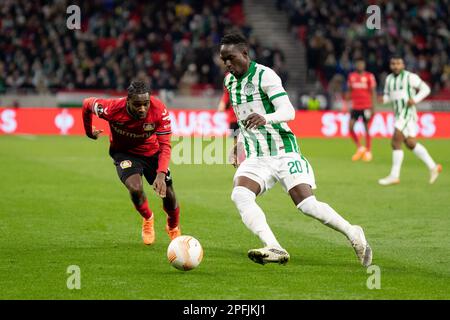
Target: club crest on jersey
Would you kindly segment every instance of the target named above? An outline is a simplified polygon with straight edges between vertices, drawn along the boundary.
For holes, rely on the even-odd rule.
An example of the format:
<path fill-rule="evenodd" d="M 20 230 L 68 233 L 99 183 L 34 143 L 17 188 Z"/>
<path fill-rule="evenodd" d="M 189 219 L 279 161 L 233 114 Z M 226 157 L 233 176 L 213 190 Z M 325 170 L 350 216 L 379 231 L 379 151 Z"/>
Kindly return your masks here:
<path fill-rule="evenodd" d="M 132 166 L 132 162 L 129 160 L 124 160 L 120 162 L 120 167 L 123 169 L 130 168 Z"/>
<path fill-rule="evenodd" d="M 247 82 L 244 87 L 244 94 L 247 95 L 252 95 L 255 91 L 255 87 L 252 82 Z"/>
<path fill-rule="evenodd" d="M 144 131 L 153 131 L 155 128 L 155 124 L 153 123 L 144 123 L 143 127 Z"/>

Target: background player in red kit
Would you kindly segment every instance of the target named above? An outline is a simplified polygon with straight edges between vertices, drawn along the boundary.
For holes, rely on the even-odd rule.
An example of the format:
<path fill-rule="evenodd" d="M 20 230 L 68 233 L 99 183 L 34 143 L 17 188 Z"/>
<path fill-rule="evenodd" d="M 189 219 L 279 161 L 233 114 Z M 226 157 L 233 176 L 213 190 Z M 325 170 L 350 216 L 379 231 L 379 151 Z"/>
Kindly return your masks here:
<path fill-rule="evenodd" d="M 92 125 L 92 113 L 108 122 L 111 130 L 109 155 L 113 158 L 119 177 L 129 191 L 134 206 L 143 218 L 142 231 L 143 242 L 148 245 L 154 243 L 155 239 L 153 213 L 149 207 L 143 187 L 142 175 L 144 175 L 149 184 L 153 184 L 154 190 L 163 200 L 163 207 L 168 216 L 166 230 L 171 240 L 182 234 L 179 225 L 179 208 L 174 191 L 168 166 L 170 161 L 171 151 L 170 139 L 171 135 L 171 127 L 168 111 L 163 103 L 151 95 L 148 85 L 143 81 L 133 81 L 128 88 L 128 96 L 117 99 L 110 99 L 88 98 L 83 101 L 83 121 L 86 134 L 89 138 L 97 139 L 103 130 L 97 130 Z"/>
<path fill-rule="evenodd" d="M 223 90 L 223 94 L 219 102 L 217 109 L 218 112 L 226 112 L 229 124 L 229 128 L 232 136 L 234 140 L 234 145 L 233 143 L 234 149 L 230 150 L 229 161 L 236 167 L 241 162 L 245 159 L 245 153 L 243 143 L 240 141 L 238 141 L 239 132 L 239 128 L 238 121 L 232 106 L 230 102 L 230 98 L 228 90 L 224 86 Z"/>
<path fill-rule="evenodd" d="M 238 134 L 239 127 L 238 125 L 236 116 L 232 107 L 230 103 L 230 99 L 228 90 L 224 87 L 223 90 L 223 94 L 221 98 L 217 109 L 219 113 L 220 112 L 226 112 L 229 124 L 229 129 L 231 130 L 231 134 L 234 138 L 236 143 Z"/>
<path fill-rule="evenodd" d="M 371 138 L 369 132 L 369 122 L 374 112 L 374 108 L 376 100 L 376 81 L 374 76 L 372 73 L 365 71 L 365 62 L 362 58 L 358 58 L 355 62 L 355 67 L 356 71 L 349 74 L 347 79 L 348 93 L 347 98 L 351 98 L 352 105 L 351 110 L 351 117 L 349 127 L 351 137 L 357 146 L 357 151 L 352 157 L 353 162 L 362 158 L 363 161 L 372 161 L 371 144 Z M 354 126 L 356 122 L 361 116 L 364 123 L 366 134 L 366 147 L 362 146 L 359 139 L 354 130 Z"/>

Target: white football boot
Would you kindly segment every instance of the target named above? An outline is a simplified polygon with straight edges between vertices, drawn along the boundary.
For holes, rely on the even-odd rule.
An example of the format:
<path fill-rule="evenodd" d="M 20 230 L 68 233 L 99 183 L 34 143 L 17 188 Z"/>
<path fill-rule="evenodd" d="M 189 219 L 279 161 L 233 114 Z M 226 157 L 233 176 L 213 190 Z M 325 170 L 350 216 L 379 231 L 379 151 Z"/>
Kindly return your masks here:
<path fill-rule="evenodd" d="M 278 263 L 284 266 L 289 261 L 290 257 L 287 251 L 281 248 L 275 247 L 263 247 L 265 248 L 254 249 L 248 250 L 248 256 L 251 260 L 255 262 L 263 265 L 267 263 Z"/>
<path fill-rule="evenodd" d="M 389 175 L 389 176 L 386 177 L 378 180 L 378 183 L 381 185 L 385 186 L 398 184 L 400 183 L 400 179 Z"/>
<path fill-rule="evenodd" d="M 365 237 L 363 230 L 360 226 L 354 225 L 354 231 L 355 229 L 353 236 L 350 240 L 351 244 L 354 249 L 357 256 L 363 266 L 366 267 L 370 266 L 372 262 L 372 256 L 373 256 L 371 248 L 368 243 Z"/>
<path fill-rule="evenodd" d="M 439 174 L 442 170 L 442 165 L 438 164 L 434 167 L 434 168 L 430 170 L 430 178 L 429 183 L 432 184 L 435 182 L 439 175 Z"/>

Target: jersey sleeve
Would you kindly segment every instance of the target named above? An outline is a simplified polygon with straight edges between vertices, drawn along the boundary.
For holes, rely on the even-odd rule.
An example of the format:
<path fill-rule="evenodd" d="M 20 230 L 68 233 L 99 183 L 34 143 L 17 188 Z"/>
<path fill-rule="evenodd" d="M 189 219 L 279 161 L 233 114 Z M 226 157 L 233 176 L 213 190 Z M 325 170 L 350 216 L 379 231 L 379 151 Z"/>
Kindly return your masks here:
<path fill-rule="evenodd" d="M 409 86 L 418 90 L 418 91 L 413 98 L 412 93 L 410 89 L 409 89 L 408 93 L 409 97 L 413 99 L 415 103 L 419 103 L 429 95 L 431 91 L 430 87 L 416 74 L 412 72 L 409 76 L 408 83 L 409 81 Z"/>
<path fill-rule="evenodd" d="M 385 83 L 383 95 L 383 103 L 387 103 L 390 102 L 390 98 L 389 85 L 390 75 L 388 75 L 385 80 Z"/>
<path fill-rule="evenodd" d="M 165 106 L 161 102 L 161 107 L 162 109 L 161 114 L 161 118 L 155 131 L 159 145 L 159 150 L 158 165 L 157 172 L 163 172 L 167 174 L 171 156 L 171 125 L 170 116 Z"/>
<path fill-rule="evenodd" d="M 279 97 L 287 95 L 286 91 L 283 87 L 281 79 L 272 69 L 268 68 L 264 70 L 262 76 L 261 82 L 261 86 L 262 90 L 266 93 L 269 98 L 271 102 L 275 99 Z"/>
<path fill-rule="evenodd" d="M 117 104 L 118 99 L 103 99 L 92 97 L 90 97 L 83 100 L 82 109 L 83 127 L 84 125 L 85 132 L 88 137 L 95 139 L 92 132 L 92 119 L 93 113 L 100 118 L 104 119 L 109 121 L 112 115 L 113 111 Z"/>
<path fill-rule="evenodd" d="M 156 135 L 162 135 L 171 134 L 171 124 L 170 117 L 169 113 L 165 107 L 163 107 L 163 109 L 161 113 L 161 118 L 159 122 L 159 124 L 155 132 Z"/>
<path fill-rule="evenodd" d="M 117 105 L 118 99 L 104 99 L 92 97 L 83 100 L 83 109 L 85 109 L 98 117 L 108 121 L 112 119 L 112 116 Z"/>
<path fill-rule="evenodd" d="M 412 72 L 409 76 L 409 85 L 414 88 L 419 88 L 419 87 L 423 81 L 420 78 L 417 74 L 413 73 Z"/>

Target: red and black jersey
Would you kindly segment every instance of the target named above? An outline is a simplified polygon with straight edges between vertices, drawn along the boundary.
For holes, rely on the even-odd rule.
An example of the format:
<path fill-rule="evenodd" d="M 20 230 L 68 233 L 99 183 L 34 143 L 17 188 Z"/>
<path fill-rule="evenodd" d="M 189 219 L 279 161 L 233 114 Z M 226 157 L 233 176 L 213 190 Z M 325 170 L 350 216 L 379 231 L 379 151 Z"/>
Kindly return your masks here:
<path fill-rule="evenodd" d="M 92 113 L 108 122 L 110 127 L 110 148 L 112 152 L 130 153 L 136 155 L 148 157 L 153 155 L 159 152 L 158 172 L 167 172 L 171 154 L 171 146 L 170 142 L 171 132 L 171 124 L 168 111 L 163 103 L 155 97 L 151 96 L 149 109 L 145 119 L 136 119 L 129 113 L 126 107 L 127 97 L 115 99 L 103 99 L 91 97 L 83 100 L 83 119 L 86 135 L 92 137 Z"/>
<path fill-rule="evenodd" d="M 351 97 L 353 105 L 352 108 L 354 110 L 361 110 L 368 109 L 372 107 L 372 101 L 371 99 L 372 91 L 376 86 L 376 81 L 374 75 L 369 72 L 365 71 L 361 73 L 355 72 L 350 73 L 348 76 L 347 84 L 350 89 L 351 87 Z"/>

